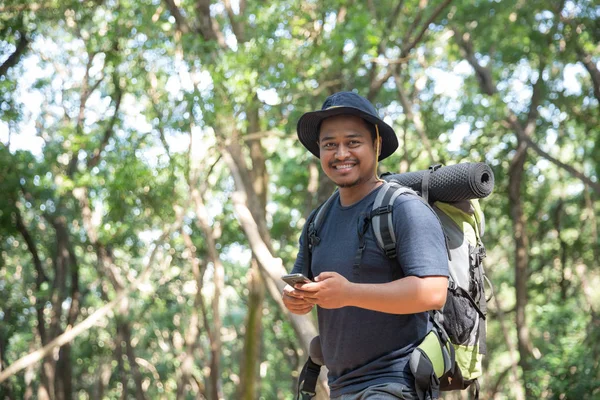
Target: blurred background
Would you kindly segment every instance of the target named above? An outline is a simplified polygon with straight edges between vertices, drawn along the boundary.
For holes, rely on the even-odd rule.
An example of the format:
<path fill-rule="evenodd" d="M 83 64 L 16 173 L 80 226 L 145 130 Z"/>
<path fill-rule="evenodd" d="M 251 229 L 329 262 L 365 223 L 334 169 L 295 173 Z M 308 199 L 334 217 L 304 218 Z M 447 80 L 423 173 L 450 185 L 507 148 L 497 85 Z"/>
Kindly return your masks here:
<path fill-rule="evenodd" d="M 319 108 L 329 93 L 352 89 L 370 99 L 399 134 L 400 149 L 380 166 L 382 172 L 418 171 L 436 163 L 487 162 L 495 172 L 496 191 L 481 203 L 487 219 L 485 267 L 496 292 L 489 304 L 488 349 L 481 391 L 482 399 L 600 399 L 600 272 L 599 209 L 600 181 L 600 8 L 594 1 L 504 0 L 367 0 L 363 1 L 277 0 L 2 0 L 0 12 L 0 399 L 292 399 L 310 339 L 317 333 L 314 315 L 293 318 L 280 304 L 281 275 L 293 266 L 299 234 L 309 212 L 333 192 L 317 161 L 296 141 L 295 124 L 302 113 Z M 444 399 L 467 399 L 467 393 L 451 393 Z"/>

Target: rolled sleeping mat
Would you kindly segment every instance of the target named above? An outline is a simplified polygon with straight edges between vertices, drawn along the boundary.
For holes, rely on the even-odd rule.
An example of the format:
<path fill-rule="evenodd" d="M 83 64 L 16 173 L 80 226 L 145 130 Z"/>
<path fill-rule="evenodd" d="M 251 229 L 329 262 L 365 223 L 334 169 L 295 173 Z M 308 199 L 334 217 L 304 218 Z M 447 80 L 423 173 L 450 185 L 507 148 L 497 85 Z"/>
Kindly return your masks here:
<path fill-rule="evenodd" d="M 422 190 L 422 184 L 424 175 L 429 174 L 429 192 L 428 196 L 430 202 L 438 201 L 449 202 L 454 202 L 471 199 L 477 199 L 486 197 L 493 191 L 494 185 L 494 177 L 493 172 L 487 164 L 483 163 L 462 163 L 448 166 L 444 166 L 434 170 L 429 169 L 420 171 L 410 172 L 399 174 L 390 174 L 381 177 L 387 181 L 394 182 L 410 188 L 420 193 Z"/>

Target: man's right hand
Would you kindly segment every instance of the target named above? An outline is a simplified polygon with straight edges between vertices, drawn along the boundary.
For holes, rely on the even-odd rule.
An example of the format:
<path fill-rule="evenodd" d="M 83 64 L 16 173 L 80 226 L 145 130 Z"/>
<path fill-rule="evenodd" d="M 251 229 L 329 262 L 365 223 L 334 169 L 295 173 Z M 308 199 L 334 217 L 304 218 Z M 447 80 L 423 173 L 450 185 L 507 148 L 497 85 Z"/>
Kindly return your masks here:
<path fill-rule="evenodd" d="M 282 297 L 284 304 L 290 312 L 295 314 L 302 315 L 307 314 L 313 308 L 314 304 L 308 302 L 303 298 L 302 291 L 294 288 L 290 285 L 286 285 L 283 290 Z"/>

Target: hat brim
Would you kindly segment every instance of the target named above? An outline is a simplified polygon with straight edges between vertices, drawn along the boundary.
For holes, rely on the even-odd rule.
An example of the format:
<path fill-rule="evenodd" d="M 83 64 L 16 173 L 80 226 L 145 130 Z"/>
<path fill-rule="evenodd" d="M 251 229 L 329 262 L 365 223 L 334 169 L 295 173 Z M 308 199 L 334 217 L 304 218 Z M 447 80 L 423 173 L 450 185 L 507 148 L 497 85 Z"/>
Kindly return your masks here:
<path fill-rule="evenodd" d="M 369 122 L 377 125 L 382 142 L 380 155 L 378 159 L 381 161 L 394 153 L 398 146 L 398 141 L 394 130 L 382 120 L 372 115 L 354 107 L 346 107 L 342 106 L 328 109 L 305 113 L 299 120 L 297 126 L 297 134 L 300 141 L 310 152 L 318 158 L 320 158 L 320 151 L 318 143 L 320 125 L 323 120 L 330 117 L 340 115 L 354 115 L 360 117 Z"/>

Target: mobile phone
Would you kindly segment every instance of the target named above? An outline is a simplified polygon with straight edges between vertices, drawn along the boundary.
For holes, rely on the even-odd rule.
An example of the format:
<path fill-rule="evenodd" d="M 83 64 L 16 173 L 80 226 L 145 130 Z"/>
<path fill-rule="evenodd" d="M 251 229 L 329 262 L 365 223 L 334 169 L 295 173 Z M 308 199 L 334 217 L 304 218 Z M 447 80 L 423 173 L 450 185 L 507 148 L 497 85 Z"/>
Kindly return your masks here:
<path fill-rule="evenodd" d="M 311 280 L 307 278 L 307 277 L 300 273 L 294 273 L 296 274 L 291 274 L 283 275 L 282 278 L 283 282 L 284 281 L 288 284 L 294 288 L 295 284 L 302 283 L 307 283 L 311 282 Z"/>

